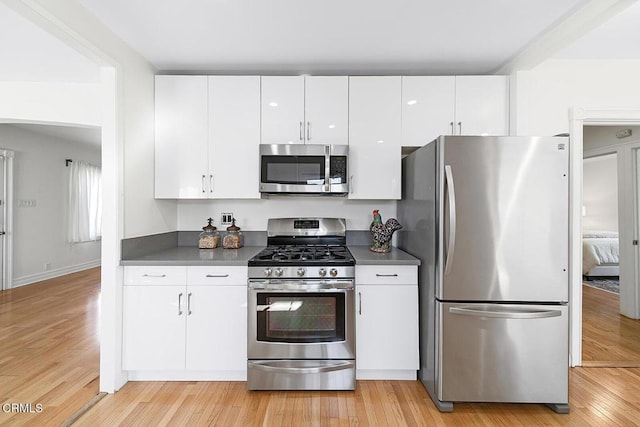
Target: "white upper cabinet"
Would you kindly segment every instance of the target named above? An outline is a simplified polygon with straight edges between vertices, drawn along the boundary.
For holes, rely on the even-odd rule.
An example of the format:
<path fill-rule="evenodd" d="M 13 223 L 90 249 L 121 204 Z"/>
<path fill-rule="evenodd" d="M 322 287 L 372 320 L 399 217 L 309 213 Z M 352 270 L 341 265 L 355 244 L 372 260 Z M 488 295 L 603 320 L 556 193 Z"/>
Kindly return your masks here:
<path fill-rule="evenodd" d="M 349 137 L 350 199 L 399 199 L 401 195 L 401 76 L 361 76 L 349 78 Z"/>
<path fill-rule="evenodd" d="M 402 81 L 402 146 L 423 146 L 440 135 L 452 135 L 455 110 L 455 76 L 403 76 Z"/>
<path fill-rule="evenodd" d="M 456 110 L 455 117 L 456 134 L 465 135 L 491 135 L 500 136 L 509 134 L 509 101 L 508 76 L 456 76 L 455 106 Z"/>
<path fill-rule="evenodd" d="M 260 78 L 262 83 L 261 94 L 261 110 L 262 114 L 261 131 L 261 144 L 304 143 L 304 76 L 264 76 Z"/>
<path fill-rule="evenodd" d="M 210 76 L 208 88 L 209 92 L 209 179 L 209 197 L 223 199 L 261 198 L 258 187 L 259 179 L 260 107 L 260 76 Z"/>
<path fill-rule="evenodd" d="M 207 97 L 207 76 L 156 76 L 155 81 L 155 198 L 202 198 L 207 196 L 206 183 L 208 168 L 206 154 L 208 150 Z"/>
<path fill-rule="evenodd" d="M 261 143 L 266 144 L 301 143 L 326 144 L 348 144 L 348 76 L 262 76 L 261 103 L 262 120 L 261 131 Z"/>
<path fill-rule="evenodd" d="M 305 143 L 320 144 L 348 144 L 348 127 L 349 81 L 347 76 L 305 76 Z"/>
<path fill-rule="evenodd" d="M 155 197 L 181 199 L 214 198 L 259 198 L 258 184 L 260 129 L 260 76 L 156 76 L 155 121 Z"/>
<path fill-rule="evenodd" d="M 509 135 L 509 112 L 508 77 L 504 76 L 404 76 L 402 86 L 402 146 L 421 146 L 441 135 Z"/>

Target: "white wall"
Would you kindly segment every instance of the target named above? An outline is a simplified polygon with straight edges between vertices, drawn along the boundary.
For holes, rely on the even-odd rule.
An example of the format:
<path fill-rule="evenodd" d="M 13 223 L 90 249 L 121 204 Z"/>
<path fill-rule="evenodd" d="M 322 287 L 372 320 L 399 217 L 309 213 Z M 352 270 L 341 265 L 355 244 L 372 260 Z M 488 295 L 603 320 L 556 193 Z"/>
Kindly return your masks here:
<path fill-rule="evenodd" d="M 109 66 L 114 65 L 118 68 L 118 100 L 117 117 L 119 129 L 117 137 L 121 142 L 122 152 L 119 159 L 124 183 L 121 194 L 124 201 L 122 209 L 124 218 L 120 225 L 125 238 L 176 230 L 177 212 L 175 201 L 154 200 L 153 124 L 154 76 L 156 70 L 142 57 L 109 30 L 78 2 L 70 0 L 4 0 L 5 4 L 13 11 L 49 30 L 64 42 L 82 51 L 88 56 L 93 56 L 95 61 Z M 32 46 L 33 50 L 24 54 L 41 57 L 41 62 L 26 58 L 20 68 L 12 63 L 12 73 L 6 75 L 12 82 L 0 82 L 0 121 L 5 118 L 70 123 L 86 123 L 87 112 L 97 112 L 98 121 L 103 113 L 99 89 L 83 92 L 81 83 L 75 82 L 59 82 L 66 75 L 77 79 L 77 72 L 62 69 L 60 62 L 46 52 L 37 52 L 37 46 Z M 33 82 L 33 78 L 42 74 L 42 68 L 47 66 L 47 59 L 58 77 L 56 82 Z M 18 71 L 24 75 L 26 82 L 15 82 Z M 56 101 L 43 103 L 38 97 L 44 97 Z M 68 61 L 71 68 L 83 61 Z M 65 85 L 71 86 L 71 90 L 58 92 Z M 40 69 L 33 69 L 34 64 L 39 64 Z M 59 52 L 63 52 L 65 48 L 57 47 Z M 85 99 L 90 95 L 94 102 Z M 36 29 L 29 34 L 39 33 Z"/>
<path fill-rule="evenodd" d="M 640 108 L 640 59 L 596 60 L 553 59 L 545 62 L 529 71 L 520 71 L 511 77 L 516 79 L 515 111 L 512 115 L 511 129 L 515 129 L 515 135 L 550 135 L 569 132 L 569 109 L 575 106 L 589 108 Z"/>
<path fill-rule="evenodd" d="M 617 162 L 617 154 L 610 154 L 585 159 L 583 162 L 583 204 L 584 208 L 583 225 L 583 230 L 588 231 L 600 230 L 607 231 L 618 231 L 618 188 L 617 177 L 618 173 Z"/>
<path fill-rule="evenodd" d="M 13 248 L 13 286 L 19 286 L 100 265 L 100 242 L 89 242 L 72 245 L 66 242 L 68 187 L 68 173 L 65 164 L 65 158 L 86 161 L 100 166 L 100 147 L 86 145 L 47 136 L 5 124 L 0 126 L 0 148 L 14 150 L 14 200 L 6 201 L 14 205 Z M 33 200 L 37 204 L 33 207 L 18 207 L 17 200 Z"/>
<path fill-rule="evenodd" d="M 283 197 L 257 200 L 226 200 L 210 201 L 194 200 L 178 202 L 178 229 L 184 231 L 201 229 L 206 223 L 207 218 L 212 217 L 219 230 L 224 230 L 227 226 L 220 226 L 221 212 L 232 212 L 241 230 L 266 230 L 268 218 L 285 217 L 336 217 L 347 218 L 347 230 L 367 230 L 373 218 L 371 212 L 375 209 L 379 209 L 384 221 L 392 217 L 396 217 L 396 201 L 363 201 L 349 200 L 345 198 L 323 197 Z"/>

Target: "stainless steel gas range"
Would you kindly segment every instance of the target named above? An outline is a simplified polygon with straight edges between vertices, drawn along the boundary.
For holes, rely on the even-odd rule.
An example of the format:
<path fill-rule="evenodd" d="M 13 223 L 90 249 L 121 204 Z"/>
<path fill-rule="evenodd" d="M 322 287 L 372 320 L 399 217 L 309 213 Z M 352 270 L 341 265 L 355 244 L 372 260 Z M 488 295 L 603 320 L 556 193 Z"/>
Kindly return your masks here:
<path fill-rule="evenodd" d="M 355 309 L 354 290 L 355 260 L 346 247 L 346 226 L 344 218 L 281 218 L 268 220 L 267 232 L 268 246 L 249 261 L 248 306 L 248 362 L 247 387 L 251 390 L 355 390 Z"/>

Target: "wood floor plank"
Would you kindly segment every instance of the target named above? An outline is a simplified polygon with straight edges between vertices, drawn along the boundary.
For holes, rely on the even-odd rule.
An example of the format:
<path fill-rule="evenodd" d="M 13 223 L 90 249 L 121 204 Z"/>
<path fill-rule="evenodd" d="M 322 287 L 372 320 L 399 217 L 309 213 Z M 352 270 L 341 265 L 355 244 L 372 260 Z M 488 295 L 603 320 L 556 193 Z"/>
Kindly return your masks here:
<path fill-rule="evenodd" d="M 42 412 L 28 413 L 0 411 L 0 425 L 61 425 L 87 402 L 98 394 L 99 356 L 98 333 L 98 307 L 100 288 L 100 268 L 96 268 L 0 292 L 0 403 L 42 404 Z"/>
<path fill-rule="evenodd" d="M 640 365 L 640 320 L 631 319 L 619 313 L 619 294 L 613 293 L 589 286 L 583 284 L 583 317 L 582 328 L 583 362 L 585 366 L 623 366 L 630 367 L 635 364 Z"/>

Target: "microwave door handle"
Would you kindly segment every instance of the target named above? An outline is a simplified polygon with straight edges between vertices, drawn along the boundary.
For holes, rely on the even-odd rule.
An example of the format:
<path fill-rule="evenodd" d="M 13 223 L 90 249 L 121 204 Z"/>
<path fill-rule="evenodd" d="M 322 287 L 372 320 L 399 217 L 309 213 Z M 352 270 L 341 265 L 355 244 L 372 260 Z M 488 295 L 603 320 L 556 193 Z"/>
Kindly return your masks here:
<path fill-rule="evenodd" d="M 330 189 L 330 170 L 331 150 L 331 146 L 326 144 L 325 149 L 325 178 L 324 191 L 329 193 Z"/>

